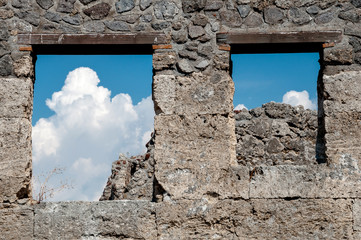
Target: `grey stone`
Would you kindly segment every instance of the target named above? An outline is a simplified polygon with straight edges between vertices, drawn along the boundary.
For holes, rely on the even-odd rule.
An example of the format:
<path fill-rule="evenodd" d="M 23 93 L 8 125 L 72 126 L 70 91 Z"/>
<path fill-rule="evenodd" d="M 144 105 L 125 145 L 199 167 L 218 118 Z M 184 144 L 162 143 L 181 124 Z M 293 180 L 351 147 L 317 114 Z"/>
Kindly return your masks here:
<path fill-rule="evenodd" d="M 181 31 L 172 32 L 172 38 L 175 42 L 181 44 L 179 43 L 183 43 L 187 42 L 188 38 L 187 36 L 187 32 L 184 30 L 179 30 Z"/>
<path fill-rule="evenodd" d="M 79 0 L 82 4 L 86 5 L 92 2 L 97 1 L 95 0 Z"/>
<path fill-rule="evenodd" d="M 135 7 L 135 3 L 134 0 L 121 0 L 115 4 L 116 8 L 116 10 L 119 14 L 120 13 L 126 12 L 131 10 Z"/>
<path fill-rule="evenodd" d="M 356 63 L 361 64 L 361 53 L 359 52 L 357 53 L 356 53 L 354 58 Z"/>
<path fill-rule="evenodd" d="M 107 3 L 100 3 L 86 9 L 83 11 L 86 15 L 91 17 L 91 19 L 98 20 L 105 18 L 108 15 L 111 8 L 111 6 Z"/>
<path fill-rule="evenodd" d="M 205 31 L 203 27 L 199 26 L 189 26 L 188 29 L 188 33 L 190 38 L 194 39 L 199 37 L 205 34 Z"/>
<path fill-rule="evenodd" d="M 238 12 L 239 11 L 233 10 L 224 11 L 226 10 L 220 10 L 219 12 L 222 24 L 223 24 L 229 27 L 237 27 L 241 26 L 242 20 Z"/>
<path fill-rule="evenodd" d="M 72 15 L 67 15 L 62 19 L 63 21 L 72 25 L 79 25 L 81 24 L 83 19 L 82 18 L 80 14 L 78 14 L 71 16 Z"/>
<path fill-rule="evenodd" d="M 59 12 L 66 13 L 70 13 L 72 12 L 74 8 L 74 4 L 76 0 L 59 0 L 57 8 L 58 13 Z"/>
<path fill-rule="evenodd" d="M 0 0 L 0 5 L 1 7 L 6 5 L 8 2 L 8 0 Z"/>
<path fill-rule="evenodd" d="M 50 21 L 58 23 L 62 20 L 62 16 L 58 13 L 47 11 L 44 16 L 44 17 Z"/>
<path fill-rule="evenodd" d="M 214 32 L 218 32 L 220 28 L 220 26 L 219 22 L 211 22 L 211 30 Z"/>
<path fill-rule="evenodd" d="M 276 6 L 282 8 L 282 9 L 299 8 L 306 6 L 309 6 L 318 2 L 318 0 L 276 0 L 275 2 Z"/>
<path fill-rule="evenodd" d="M 93 2 L 97 0 L 79 0 L 82 4 L 87 5 L 92 2 Z"/>
<path fill-rule="evenodd" d="M 179 10 L 175 3 L 173 2 L 165 1 L 161 1 L 154 4 L 154 14 L 157 19 L 162 19 L 160 20 L 167 19 L 172 19 L 178 14 Z"/>
<path fill-rule="evenodd" d="M 354 6 L 358 8 L 361 7 L 361 0 L 351 0 L 351 2 Z"/>
<path fill-rule="evenodd" d="M 193 17 L 192 21 L 194 25 L 201 26 L 203 27 L 206 26 L 209 21 L 208 20 L 207 16 L 206 16 L 203 14 L 197 14 Z"/>
<path fill-rule="evenodd" d="M 183 11 L 186 13 L 190 13 L 192 12 L 199 11 L 205 7 L 207 0 L 182 0 Z"/>
<path fill-rule="evenodd" d="M 352 46 L 354 50 L 354 52 L 358 52 L 361 51 L 361 40 L 355 37 L 351 37 L 349 41 L 349 42 Z"/>
<path fill-rule="evenodd" d="M 315 15 L 319 13 L 320 9 L 318 6 L 314 5 L 309 7 L 306 9 L 306 12 L 310 14 Z"/>
<path fill-rule="evenodd" d="M 96 238 L 109 238 L 110 237 L 120 239 L 156 239 L 157 233 L 155 219 L 155 214 L 154 203 L 147 201 L 103 201 L 101 202 L 51 202 L 35 205 L 34 210 L 34 239 L 71 239 L 94 238 L 91 236 L 96 236 Z"/>
<path fill-rule="evenodd" d="M 146 9 L 152 4 L 152 0 L 140 0 L 140 1 L 139 5 L 141 10 L 145 10 Z"/>
<path fill-rule="evenodd" d="M 141 21 L 144 22 L 150 22 L 154 19 L 153 18 L 152 14 L 145 14 L 147 15 L 142 15 L 140 18 Z"/>
<path fill-rule="evenodd" d="M 182 28 L 184 24 L 182 22 L 178 21 L 174 21 L 172 24 L 172 28 L 177 31 L 181 29 L 182 29 Z"/>
<path fill-rule="evenodd" d="M 127 23 L 120 21 L 105 21 L 104 23 L 106 26 L 107 27 L 111 30 L 116 31 L 130 31 L 129 25 Z"/>
<path fill-rule="evenodd" d="M 302 25 L 310 22 L 312 19 L 304 10 L 304 9 L 295 8 L 291 8 L 289 11 L 289 17 L 291 20 L 293 22 L 297 24 Z"/>
<path fill-rule="evenodd" d="M 181 59 L 177 64 L 178 67 L 180 71 L 186 73 L 190 73 L 194 72 L 194 70 L 192 66 L 189 62 L 189 61 L 185 59 Z"/>
<path fill-rule="evenodd" d="M 27 9 L 31 7 L 31 1 L 29 0 L 11 0 L 11 5 L 16 8 L 20 8 Z"/>
<path fill-rule="evenodd" d="M 349 27 L 345 27 L 344 34 L 347 35 L 353 36 L 361 38 L 361 29 L 358 25 L 358 24 L 356 25 L 352 25 Z"/>
<path fill-rule="evenodd" d="M 145 31 L 147 29 L 148 25 L 143 23 L 141 23 L 137 25 L 134 27 L 135 32 L 136 31 Z"/>
<path fill-rule="evenodd" d="M 85 30 L 88 32 L 95 32 L 100 33 L 104 32 L 105 28 L 105 26 L 103 22 L 99 21 L 90 21 L 92 22 L 87 22 L 83 25 Z"/>
<path fill-rule="evenodd" d="M 30 12 L 24 11 L 25 12 L 20 12 L 16 13 L 16 16 L 35 26 L 38 26 L 40 22 L 40 17 L 38 13 L 34 12 Z"/>
<path fill-rule="evenodd" d="M 5 55 L 10 53 L 9 46 L 8 44 L 4 42 L 0 42 L 0 58 L 4 56 Z"/>
<path fill-rule="evenodd" d="M 334 18 L 335 17 L 333 12 L 329 11 L 329 12 L 324 13 L 320 15 L 315 18 L 315 23 L 320 24 L 325 24 L 331 22 Z"/>
<path fill-rule="evenodd" d="M 122 14 L 122 15 L 117 17 L 115 20 L 124 21 L 128 23 L 132 24 L 136 22 L 137 22 L 140 17 L 140 15 L 138 14 L 126 13 L 128 14 Z"/>
<path fill-rule="evenodd" d="M 198 63 L 195 67 L 198 69 L 201 69 L 202 70 L 209 66 L 209 62 L 206 60 L 202 60 L 202 61 Z"/>
<path fill-rule="evenodd" d="M 212 46 L 208 45 L 201 45 L 197 50 L 197 52 L 200 56 L 207 57 L 211 56 L 213 52 L 213 50 Z"/>
<path fill-rule="evenodd" d="M 239 13 L 242 18 L 246 18 L 249 14 L 251 10 L 251 7 L 248 5 L 239 5 L 237 8 Z"/>
<path fill-rule="evenodd" d="M 154 30 L 162 30 L 169 27 L 170 25 L 170 23 L 168 22 L 154 22 L 156 23 L 152 23 L 151 25 Z"/>
<path fill-rule="evenodd" d="M 223 7 L 224 2 L 220 0 L 207 0 L 206 4 L 204 8 L 205 11 L 216 11 Z"/>
<path fill-rule="evenodd" d="M 193 51 L 184 50 L 179 52 L 179 56 L 181 56 L 183 58 L 187 58 L 191 60 L 196 60 L 198 58 L 198 54 L 197 53 Z"/>
<path fill-rule="evenodd" d="M 328 8 L 335 4 L 337 1 L 338 0 L 322 0 L 324 1 L 320 1 L 318 5 L 319 5 L 322 10 L 323 8 L 323 10 Z"/>
<path fill-rule="evenodd" d="M 212 39 L 210 35 L 209 34 L 205 34 L 198 38 L 198 39 L 201 43 L 205 43 L 211 40 Z"/>
<path fill-rule="evenodd" d="M 6 55 L 1 58 L 0 59 L 0 76 L 7 76 L 12 74 L 12 63 L 11 58 L 7 55 Z"/>
<path fill-rule="evenodd" d="M 348 11 L 340 12 L 339 14 L 339 18 L 355 23 L 361 22 L 360 21 L 360 19 L 361 17 L 359 12 L 352 10 Z"/>
<path fill-rule="evenodd" d="M 9 36 L 10 36 L 6 22 L 2 21 L 0 23 L 0 40 L 6 40 L 4 41 L 8 40 Z"/>
<path fill-rule="evenodd" d="M 245 19 L 244 24 L 248 27 L 253 28 L 258 27 L 264 23 L 261 14 L 257 13 L 253 13 L 251 14 Z"/>
<path fill-rule="evenodd" d="M 43 9 L 47 10 L 53 6 L 54 4 L 53 0 L 36 0 L 36 1 Z"/>
<path fill-rule="evenodd" d="M 264 18 L 266 23 L 273 24 L 282 23 L 284 18 L 284 14 L 283 13 L 279 8 L 275 7 L 269 7 L 265 9 L 264 14 Z"/>

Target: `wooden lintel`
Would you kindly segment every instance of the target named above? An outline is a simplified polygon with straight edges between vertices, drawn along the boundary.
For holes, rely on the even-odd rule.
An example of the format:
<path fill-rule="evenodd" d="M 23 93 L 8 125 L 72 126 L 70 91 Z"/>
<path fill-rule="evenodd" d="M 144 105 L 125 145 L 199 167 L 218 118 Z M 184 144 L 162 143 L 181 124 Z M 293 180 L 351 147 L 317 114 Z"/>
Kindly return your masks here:
<path fill-rule="evenodd" d="M 17 44 L 26 45 L 47 45 L 66 44 L 70 45 L 83 44 L 96 44 L 100 45 L 121 44 L 163 44 L 167 43 L 167 38 L 165 34 L 161 33 L 127 33 L 123 34 L 18 34 Z"/>
<path fill-rule="evenodd" d="M 236 33 L 232 32 L 224 33 L 217 33 L 217 42 L 220 44 L 259 44 L 282 43 L 329 43 L 334 42 L 336 43 L 342 40 L 342 31 L 302 31 L 298 32 L 297 31 L 293 32 L 283 32 L 261 33 Z"/>

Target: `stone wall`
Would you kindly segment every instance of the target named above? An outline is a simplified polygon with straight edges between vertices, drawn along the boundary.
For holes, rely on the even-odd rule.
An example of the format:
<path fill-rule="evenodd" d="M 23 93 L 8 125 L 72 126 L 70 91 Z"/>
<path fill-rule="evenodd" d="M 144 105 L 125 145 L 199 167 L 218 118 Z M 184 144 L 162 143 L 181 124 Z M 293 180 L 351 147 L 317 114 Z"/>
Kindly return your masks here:
<path fill-rule="evenodd" d="M 361 155 L 360 140 L 361 92 L 361 1 L 355 0 L 165 0 L 0 0 L 0 224 L 1 239 L 46 239 L 63 236 L 81 239 L 313 239 L 360 239 L 360 173 Z M 159 190 L 159 197 L 145 200 L 109 201 L 90 203 L 75 202 L 31 204 L 31 120 L 36 46 L 19 44 L 19 34 L 91 34 L 100 38 L 105 34 L 148 34 L 154 32 L 165 34 L 167 41 L 161 45 L 154 41 L 153 66 L 153 96 L 155 111 L 154 173 L 152 177 Z M 247 113 L 233 114 L 233 102 L 234 85 L 230 73 L 230 53 L 242 45 L 217 42 L 217 33 L 242 33 L 245 40 L 250 33 L 268 34 L 266 48 L 277 51 L 283 44 L 275 44 L 271 34 L 289 33 L 331 31 L 340 31 L 342 41 L 312 42 L 320 52 L 321 69 L 317 83 L 318 92 L 317 141 L 312 148 L 307 136 L 301 139 L 304 143 L 292 146 L 292 140 L 271 131 L 266 137 L 271 140 L 264 142 L 266 153 L 262 159 L 257 151 L 250 152 L 248 144 L 237 144 L 235 128 L 240 116 L 247 117 Z M 305 126 L 303 121 L 297 127 L 290 125 L 288 117 L 278 116 L 278 110 L 270 115 L 261 115 L 245 121 L 273 122 L 295 133 Z M 275 136 L 287 151 L 280 154 L 268 151 L 266 147 L 275 142 Z M 243 140 L 257 138 L 258 130 L 238 138 Z M 62 49 L 63 35 L 51 47 Z M 312 161 L 311 149 L 317 147 L 317 161 Z M 301 146 L 309 153 L 301 155 L 295 150 Z M 313 119 L 305 129 L 315 129 Z M 39 46 L 49 43 L 44 35 Z M 304 38 L 292 39 L 303 43 Z M 140 166 L 129 160 L 131 166 Z M 301 113 L 311 117 L 312 113 Z"/>
<path fill-rule="evenodd" d="M 317 164 L 316 157 L 317 121 L 317 112 L 309 110 L 304 110 L 302 106 L 294 107 L 286 104 L 272 103 L 267 103 L 261 107 L 248 111 L 245 109 L 236 112 L 235 117 L 236 122 L 235 125 L 237 140 L 237 145 L 236 150 L 238 163 L 247 166 L 270 165 L 308 165 Z"/>

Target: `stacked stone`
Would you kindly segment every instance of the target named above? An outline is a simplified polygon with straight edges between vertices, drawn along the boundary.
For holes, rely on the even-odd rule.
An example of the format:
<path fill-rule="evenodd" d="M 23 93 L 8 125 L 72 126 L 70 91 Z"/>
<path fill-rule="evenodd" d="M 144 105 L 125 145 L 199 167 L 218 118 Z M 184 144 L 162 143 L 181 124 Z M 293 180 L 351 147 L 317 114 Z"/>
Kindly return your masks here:
<path fill-rule="evenodd" d="M 152 134 L 152 138 L 147 144 L 147 151 L 144 155 L 133 156 L 129 158 L 122 154 L 119 155 L 119 159 L 112 164 L 111 175 L 108 179 L 106 186 L 102 195 L 99 201 L 110 200 L 120 200 L 124 199 L 133 200 L 145 200 L 152 201 L 156 194 L 153 189 L 156 184 L 154 177 L 154 134 Z"/>
<path fill-rule="evenodd" d="M 317 119 L 317 111 L 306 110 L 301 106 L 295 107 L 285 104 L 271 102 L 263 105 L 262 107 L 256 108 L 249 111 L 245 109 L 236 112 L 235 116 L 236 122 L 237 150 L 237 160 L 239 164 L 248 166 L 269 165 L 310 165 L 317 164 L 316 157 Z"/>

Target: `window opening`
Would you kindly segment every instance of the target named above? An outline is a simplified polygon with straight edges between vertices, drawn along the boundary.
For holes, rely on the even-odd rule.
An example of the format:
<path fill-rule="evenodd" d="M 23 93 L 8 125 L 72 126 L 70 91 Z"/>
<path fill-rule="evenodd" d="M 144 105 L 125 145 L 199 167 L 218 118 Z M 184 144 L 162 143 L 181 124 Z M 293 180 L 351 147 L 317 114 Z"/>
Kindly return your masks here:
<path fill-rule="evenodd" d="M 322 142 L 318 137 L 318 124 L 319 119 L 317 115 L 317 81 L 320 69 L 320 65 L 318 61 L 320 57 L 318 52 L 284 53 L 264 53 L 252 54 L 248 52 L 244 54 L 232 54 L 232 75 L 235 85 L 234 104 L 235 110 L 237 145 L 237 159 L 240 164 L 251 166 L 263 164 L 269 165 L 290 164 L 294 165 L 317 164 L 315 157 L 323 151 Z M 281 103 L 291 104 L 293 108 Z M 303 109 L 296 106 L 303 105 Z"/>
<path fill-rule="evenodd" d="M 153 130 L 154 110 L 151 96 L 152 72 L 152 55 L 37 55 L 36 68 L 36 79 L 34 89 L 34 102 L 32 143 L 33 147 L 33 176 L 45 175 L 57 168 L 64 168 L 61 175 L 53 175 L 47 184 L 48 188 L 57 187 L 65 183 L 73 187 L 60 192 L 55 192 L 54 197 L 48 200 L 52 201 L 73 200 L 99 200 L 109 176 L 112 162 L 118 159 L 120 153 L 130 156 L 145 153 L 145 145 L 150 139 Z M 39 183 L 35 182 L 33 188 L 33 197 L 39 192 Z"/>

